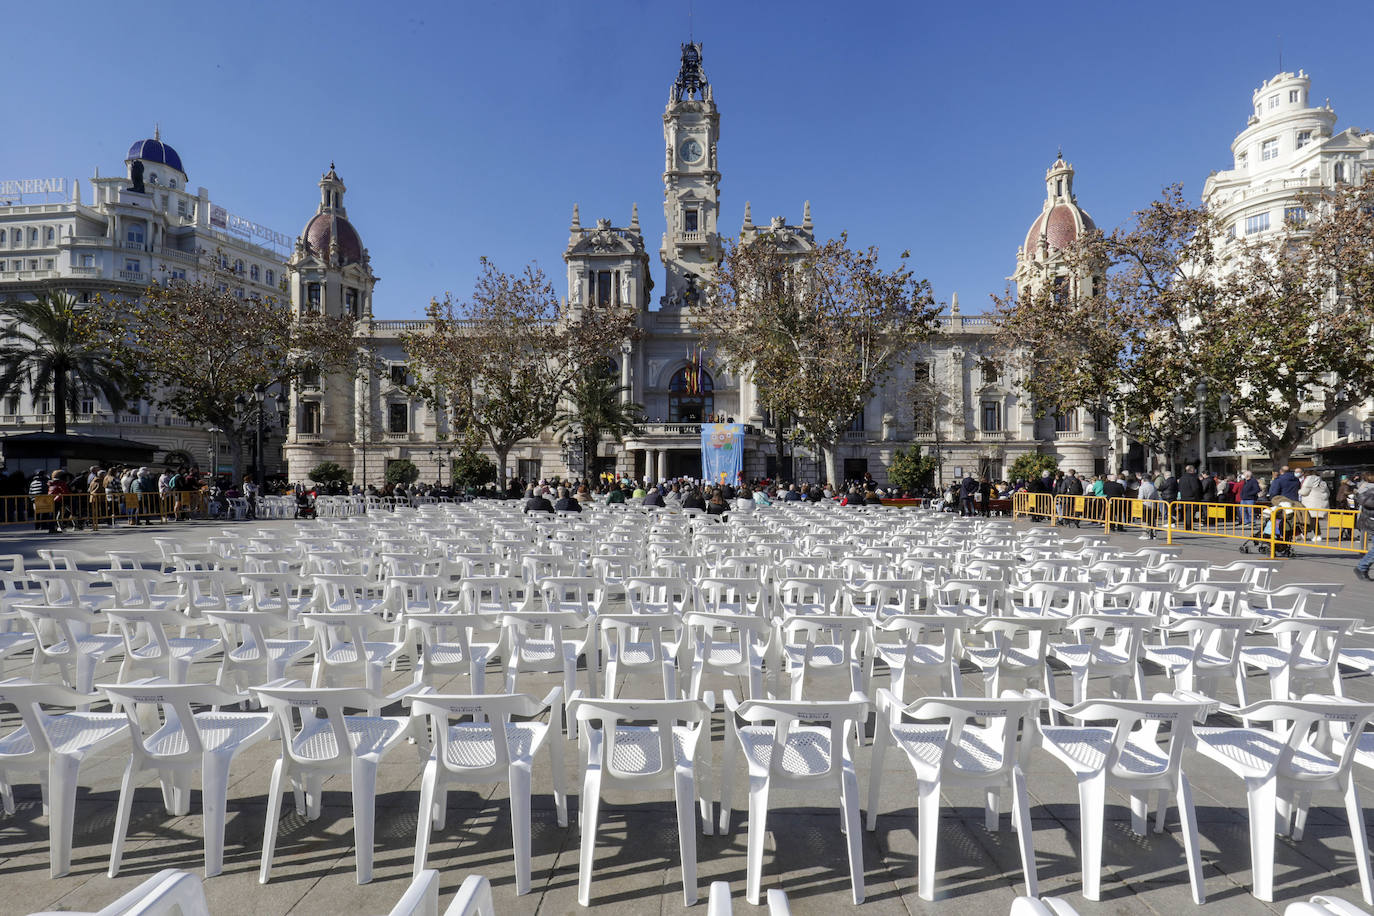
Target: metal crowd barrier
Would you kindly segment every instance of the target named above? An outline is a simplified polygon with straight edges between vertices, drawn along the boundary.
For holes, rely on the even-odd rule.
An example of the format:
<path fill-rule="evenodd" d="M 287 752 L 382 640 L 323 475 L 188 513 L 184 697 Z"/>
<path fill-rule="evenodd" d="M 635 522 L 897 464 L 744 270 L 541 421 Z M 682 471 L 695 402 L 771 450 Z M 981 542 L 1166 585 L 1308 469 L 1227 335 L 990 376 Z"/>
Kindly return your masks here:
<path fill-rule="evenodd" d="M 1356 528 L 1357 510 L 1347 509 L 1314 510 L 1298 505 L 1278 507 L 1229 503 L 1192 502 L 1043 494 L 1024 492 L 1013 493 L 1013 516 L 1053 523 L 1097 524 L 1108 531 L 1132 529 L 1158 533 L 1171 545 L 1175 535 L 1237 540 L 1239 549 L 1266 552 L 1271 558 L 1289 554 L 1296 545 L 1308 550 L 1364 554 L 1369 549 L 1371 534 Z"/>
<path fill-rule="evenodd" d="M 33 525 L 36 530 L 88 528 L 92 530 L 109 527 L 209 517 L 209 498 L 204 490 L 167 493 L 129 493 L 108 497 L 104 494 L 72 493 L 55 496 L 45 494 L 0 496 L 0 526 L 16 526 Z"/>

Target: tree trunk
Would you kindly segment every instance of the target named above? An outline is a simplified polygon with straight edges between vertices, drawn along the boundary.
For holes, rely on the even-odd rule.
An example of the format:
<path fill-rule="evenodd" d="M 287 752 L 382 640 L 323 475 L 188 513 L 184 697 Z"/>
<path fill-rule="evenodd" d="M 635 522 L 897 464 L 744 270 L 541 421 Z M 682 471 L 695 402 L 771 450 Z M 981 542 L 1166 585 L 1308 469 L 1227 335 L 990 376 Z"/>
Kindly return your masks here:
<path fill-rule="evenodd" d="M 1269 455 L 1271 462 L 1271 468 L 1275 472 L 1288 463 L 1297 445 L 1280 445 L 1280 446 L 1270 450 Z"/>
<path fill-rule="evenodd" d="M 67 379 L 66 372 L 59 367 L 53 374 L 53 400 L 54 432 L 58 435 L 65 435 L 67 431 L 67 418 L 66 414 L 67 402 Z"/>
<path fill-rule="evenodd" d="M 496 446 L 495 450 L 497 457 L 498 476 L 500 489 L 503 496 L 508 492 L 509 484 L 509 479 L 507 473 L 507 462 L 510 446 Z"/>
<path fill-rule="evenodd" d="M 784 478 L 785 459 L 783 427 L 780 420 L 774 424 L 776 464 L 775 475 L 778 479 Z M 790 482 L 795 482 L 796 476 L 794 469 L 786 468 L 786 476 Z"/>
<path fill-rule="evenodd" d="M 837 450 L 834 444 L 822 445 L 818 444 L 818 450 L 822 454 L 826 475 L 833 494 L 839 494 L 843 488 L 843 481 L 839 479 Z"/>

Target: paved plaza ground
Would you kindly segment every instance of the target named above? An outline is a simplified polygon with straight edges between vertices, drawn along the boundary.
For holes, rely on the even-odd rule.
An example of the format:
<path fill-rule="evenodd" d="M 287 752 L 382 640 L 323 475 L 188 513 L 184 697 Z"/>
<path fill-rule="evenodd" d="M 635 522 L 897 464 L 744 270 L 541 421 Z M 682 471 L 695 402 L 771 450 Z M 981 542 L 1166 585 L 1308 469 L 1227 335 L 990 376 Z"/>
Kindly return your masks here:
<path fill-rule="evenodd" d="M 349 780 L 335 776 L 325 784 L 323 816 L 309 823 L 285 805 L 271 884 L 257 883 L 268 780 L 278 745 L 264 740 L 240 757 L 231 771 L 224 873 L 204 884 L 213 913 L 384 914 L 411 878 L 422 762 L 413 747 L 400 747 L 384 760 L 378 784 L 375 879 L 365 887 L 355 884 Z M 60 880 L 48 878 L 48 827 L 35 785 L 16 787 L 17 814 L 0 819 L 0 915 L 43 910 L 95 910 L 165 866 L 202 872 L 203 855 L 198 778 L 190 816 L 167 816 L 154 777 L 143 776 L 119 878 L 106 877 L 119 782 L 127 752 L 117 746 L 85 764 L 78 789 L 72 871 Z M 1004 814 L 998 834 L 985 831 L 979 792 L 955 789 L 941 815 L 936 904 L 921 901 L 916 892 L 915 782 L 903 756 L 887 755 L 878 829 L 863 836 L 867 913 L 1005 913 L 1022 888 L 1014 835 Z M 1035 751 L 1028 774 L 1041 893 L 1064 896 L 1085 915 L 1193 912 L 1176 810 L 1171 810 L 1164 834 L 1132 835 L 1125 796 L 1111 793 L 1104 851 L 1103 901 L 1094 903 L 1080 896 L 1078 794 L 1067 768 L 1042 751 Z M 1197 753 L 1185 758 L 1199 819 L 1208 913 L 1279 913 L 1288 902 L 1327 892 L 1359 902 L 1359 881 L 1340 799 L 1318 798 L 1302 842 L 1278 839 L 1274 905 L 1251 897 L 1246 797 L 1240 780 Z M 576 894 L 579 842 L 576 816 L 579 785 L 575 742 L 566 743 L 565 761 L 572 819 L 566 829 L 556 826 L 546 756 L 534 768 L 532 892 L 515 897 L 506 787 L 460 788 L 451 793 L 447 825 L 433 835 L 429 866 L 441 872 L 443 906 L 469 872 L 490 878 L 499 913 L 579 914 Z M 600 914 L 674 913 L 684 910 L 672 798 L 666 791 L 652 798 L 610 795 L 604 807 L 592 885 L 593 905 Z M 764 867 L 764 886 L 784 888 L 796 914 L 852 908 L 844 844 L 834 800 L 775 793 Z M 0 530 L 0 553 L 22 552 L 33 561 L 43 545 L 77 549 L 97 568 L 106 549 L 138 549 L 155 558 L 151 535 L 173 531 L 201 541 L 226 525 L 199 522 L 135 530 L 117 529 L 79 536 Z M 710 881 L 729 881 L 739 911 L 750 912 L 744 893 L 747 783 L 740 765 L 731 835 L 698 838 L 700 913 Z M 1284 562 L 1278 582 L 1338 582 L 1345 586 L 1330 615 L 1374 618 L 1374 584 L 1353 578 L 1354 555 L 1308 555 Z M 1238 557 L 1233 543 L 1183 539 L 1187 557 L 1226 563 Z M 1350 675 L 1344 682 L 1348 697 L 1374 701 L 1374 679 Z M 1374 808 L 1374 772 L 1357 772 L 1366 812 Z M 871 747 L 857 751 L 861 798 L 866 799 Z M 522 675 L 522 691 L 541 696 L 554 680 Z M 1148 669 L 1147 690 L 1172 688 L 1159 669 Z M 195 666 L 193 680 L 213 680 L 214 662 Z M 236 522 L 245 527 L 290 528 L 302 522 Z M 411 675 L 404 669 L 388 676 L 388 690 L 401 686 Z M 965 671 L 966 693 L 979 695 L 982 680 Z M 725 730 L 717 716 L 713 738 L 717 763 Z M 1263 678 L 1253 678 L 1252 700 L 1268 696 Z M 4 675 L 28 673 L 11 659 Z M 113 679 L 116 665 L 109 665 L 96 679 Z M 5 712 L 0 723 L 7 732 L 16 718 Z M 1139 547 L 1134 534 L 1113 539 Z"/>

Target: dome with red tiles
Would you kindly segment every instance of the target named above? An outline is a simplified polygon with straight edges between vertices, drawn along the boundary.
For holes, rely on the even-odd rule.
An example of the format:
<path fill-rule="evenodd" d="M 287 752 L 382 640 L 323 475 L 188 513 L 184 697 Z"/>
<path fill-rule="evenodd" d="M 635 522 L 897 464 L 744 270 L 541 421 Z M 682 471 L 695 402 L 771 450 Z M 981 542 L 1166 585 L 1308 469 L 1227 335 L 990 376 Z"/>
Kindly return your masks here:
<path fill-rule="evenodd" d="M 306 226 L 303 234 L 307 245 L 312 253 L 323 259 L 328 259 L 331 241 L 336 230 L 339 250 L 339 264 L 344 265 L 357 263 L 363 260 L 363 247 L 358 233 L 348 220 L 340 215 L 322 212 L 313 217 Z"/>
<path fill-rule="evenodd" d="M 1043 213 L 1034 221 L 1027 234 L 1024 247 L 1027 252 L 1034 252 L 1038 247 L 1040 238 L 1043 232 L 1051 249 L 1062 250 L 1071 245 L 1079 236 L 1081 231 L 1085 232 L 1094 229 L 1095 225 L 1088 214 L 1069 203 L 1057 203 L 1047 213 Z M 1075 212 L 1079 218 L 1075 218 Z"/>

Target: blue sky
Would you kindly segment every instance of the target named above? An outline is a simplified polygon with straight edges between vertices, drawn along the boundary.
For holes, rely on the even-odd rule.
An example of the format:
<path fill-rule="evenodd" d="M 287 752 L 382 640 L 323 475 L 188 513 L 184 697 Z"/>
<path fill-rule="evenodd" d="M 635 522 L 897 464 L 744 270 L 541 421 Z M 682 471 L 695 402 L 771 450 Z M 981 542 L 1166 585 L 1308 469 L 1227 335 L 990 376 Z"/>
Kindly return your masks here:
<path fill-rule="evenodd" d="M 638 201 L 657 287 L 663 288 L 656 248 L 663 229 L 661 115 L 691 21 L 721 113 L 721 228 L 736 231 L 748 199 L 756 222 L 780 214 L 798 223 L 804 200 L 811 199 L 817 233 L 879 246 L 893 257 L 904 248 L 943 302 L 956 290 L 965 312 L 982 311 L 1013 269 L 1015 252 L 1044 197 L 1043 175 L 1060 145 L 1076 168 L 1078 201 L 1104 228 L 1117 225 L 1174 181 L 1195 197 L 1209 171 L 1229 165 L 1229 143 L 1245 125 L 1252 89 L 1283 67 L 1309 71 L 1314 101 L 1329 97 L 1340 123 L 1374 129 L 1374 81 L 1348 37 L 1371 34 L 1374 4 L 1363 2 L 1306 11 L 1281 2 L 1088 2 L 947 4 L 736 0 L 432 3 L 287 2 L 145 3 L 13 4 L 5 13 L 8 103 L 0 132 L 0 179 L 117 173 L 128 147 L 160 122 L 163 139 L 179 150 L 191 178 L 231 211 L 295 237 L 316 209 L 318 178 L 332 159 L 349 187 L 346 203 L 381 278 L 373 304 L 378 317 L 417 316 L 435 295 L 467 296 L 483 254 L 511 271 L 535 259 L 565 292 L 563 254 L 572 204 L 578 201 L 584 224 L 604 215 L 623 226 Z"/>

